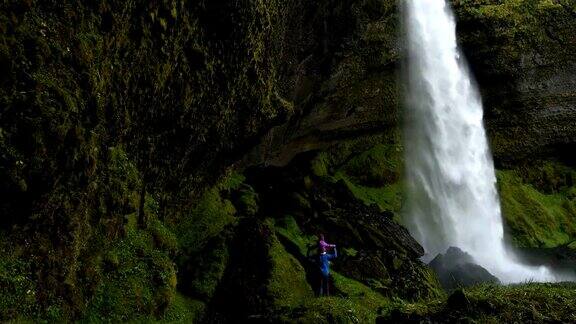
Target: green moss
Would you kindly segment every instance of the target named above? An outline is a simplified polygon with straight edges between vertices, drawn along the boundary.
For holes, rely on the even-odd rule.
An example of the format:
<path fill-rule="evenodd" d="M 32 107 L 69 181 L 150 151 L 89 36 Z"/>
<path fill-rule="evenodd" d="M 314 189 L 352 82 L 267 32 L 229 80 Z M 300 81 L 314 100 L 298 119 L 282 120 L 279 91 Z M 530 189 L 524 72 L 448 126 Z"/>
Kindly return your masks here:
<path fill-rule="evenodd" d="M 129 158 L 123 146 L 119 145 L 108 149 L 107 156 L 107 163 L 106 176 L 102 177 L 101 190 L 106 193 L 109 197 L 102 195 L 98 197 L 98 210 L 103 217 L 110 218 L 114 216 L 120 216 L 121 213 L 128 211 L 134 211 L 138 209 L 140 204 L 140 196 L 138 193 L 142 185 L 141 176 L 134 164 Z M 147 196 L 145 207 L 149 206 L 151 197 Z"/>
<path fill-rule="evenodd" d="M 154 218 L 149 224 L 149 230 L 153 238 L 156 245 L 161 249 L 165 251 L 169 252 L 173 254 L 178 250 L 178 241 L 176 235 L 171 231 L 160 221 Z"/>
<path fill-rule="evenodd" d="M 240 197 L 237 203 L 238 208 L 240 213 L 246 216 L 252 216 L 256 215 L 259 209 L 258 201 L 259 199 L 258 195 L 252 187 L 244 183 L 239 190 Z"/>
<path fill-rule="evenodd" d="M 203 302 L 195 300 L 190 299 L 180 294 L 176 294 L 174 301 L 168 308 L 165 313 L 162 317 L 160 321 L 167 323 L 200 323 L 203 315 L 202 315 L 205 311 L 206 306 Z"/>
<path fill-rule="evenodd" d="M 236 172 L 231 172 L 227 174 L 218 186 L 219 188 L 229 190 L 234 190 L 239 189 L 246 179 L 244 175 L 240 173 Z"/>
<path fill-rule="evenodd" d="M 566 198 L 562 193 L 544 194 L 535 189 L 532 185 L 523 182 L 519 175 L 513 171 L 498 171 L 498 177 L 499 191 L 501 196 L 502 212 L 511 235 L 511 239 L 516 246 L 525 247 L 554 247 L 571 242 L 576 236 L 576 215 L 574 211 L 574 203 Z"/>
<path fill-rule="evenodd" d="M 471 53 L 474 59 L 482 57 L 486 59 L 482 64 L 488 64 L 492 72 L 501 73 L 510 72 L 514 73 L 518 67 L 536 63 L 529 63 L 522 60 L 524 53 L 537 51 L 540 56 L 549 62 L 564 64 L 564 59 L 573 60 L 569 47 L 562 45 L 569 40 L 575 24 L 570 15 L 571 10 L 569 1 L 563 0 L 558 1 L 542 0 L 507 0 L 501 1 L 481 0 L 479 1 L 457 1 L 454 6 L 464 28 L 463 34 L 465 46 L 473 45 L 476 52 Z M 549 30 L 555 30 L 551 34 Z"/>
<path fill-rule="evenodd" d="M 352 248 L 345 248 L 343 249 L 344 255 L 346 255 L 351 257 L 355 257 L 358 253 L 358 251 L 356 249 Z"/>
<path fill-rule="evenodd" d="M 311 288 L 306 281 L 306 274 L 301 264 L 289 253 L 285 249 L 275 236 L 271 239 L 270 255 L 272 267 L 270 279 L 267 286 L 268 292 L 273 300 L 275 307 L 285 307 L 294 308 L 303 304 L 304 301 L 312 297 L 313 293 Z"/>
<path fill-rule="evenodd" d="M 174 301 L 176 292 L 176 271 L 175 266 L 164 249 L 155 238 L 153 232 L 140 229 L 131 221 L 126 229 L 126 236 L 118 241 L 112 242 L 106 250 L 101 252 L 105 254 L 101 262 L 93 266 L 95 271 L 101 273 L 101 279 L 96 288 L 94 295 L 87 304 L 84 320 L 91 322 L 122 322 L 139 318 L 143 319 L 161 316 Z M 135 218 L 137 214 L 132 214 L 129 218 Z"/>
<path fill-rule="evenodd" d="M 419 299 L 422 300 L 433 298 L 442 297 L 446 295 L 444 290 L 441 285 L 437 275 L 431 268 L 427 266 L 422 266 L 419 270 L 421 277 L 423 277 L 422 284 L 426 288 L 422 289 L 422 294 L 420 294 Z"/>
<path fill-rule="evenodd" d="M 572 199 L 572 194 L 576 189 L 576 170 L 555 161 L 543 161 L 530 166 L 524 166 L 517 169 L 518 176 L 521 176 L 523 181 L 532 185 L 538 190 L 546 194 L 552 194 L 557 193 L 565 195 L 568 199 Z"/>
<path fill-rule="evenodd" d="M 355 197 L 367 205 L 371 205 L 373 204 L 379 207 L 382 211 L 386 210 L 393 211 L 400 211 L 402 200 L 402 186 L 400 183 L 379 187 L 369 187 L 360 185 L 355 183 L 343 173 L 337 173 L 334 179 L 342 180 L 353 195 Z"/>
<path fill-rule="evenodd" d="M 0 294 L 0 321 L 4 321 L 10 319 L 34 319 L 38 314 L 39 309 L 36 300 L 37 288 L 34 279 L 30 260 L 17 251 L 12 248 L 5 240 L 8 236 L 6 233 L 0 232 L 0 286 L 2 290 Z"/>
<path fill-rule="evenodd" d="M 329 157 L 327 153 L 325 152 L 320 152 L 311 162 L 311 170 L 313 175 L 320 177 L 328 176 L 329 174 L 329 160 L 328 162 Z"/>
<path fill-rule="evenodd" d="M 208 246 L 207 249 L 194 259 L 193 269 L 191 274 L 193 279 L 192 280 L 189 287 L 193 295 L 197 296 L 203 300 L 208 301 L 212 298 L 227 266 L 229 258 L 227 242 L 223 239 L 219 238 L 215 240 L 215 244 Z"/>
<path fill-rule="evenodd" d="M 235 224 L 235 216 L 242 216 L 253 215 L 258 211 L 257 195 L 252 188 L 244 183 L 245 177 L 238 173 L 230 173 L 217 184 L 202 195 L 190 213 L 184 214 L 182 218 L 171 220 L 170 225 L 177 237 L 179 253 L 176 259 L 179 267 L 181 268 L 182 290 L 207 303 L 212 297 L 223 275 L 229 260 L 227 237 L 231 231 L 227 231 Z M 237 196 L 233 203 L 228 197 Z"/>
<path fill-rule="evenodd" d="M 393 184 L 398 182 L 400 178 L 402 165 L 402 148 L 398 145 L 392 145 L 378 144 L 354 157 L 345 164 L 340 170 L 352 177 L 359 183 L 373 186 Z"/>
<path fill-rule="evenodd" d="M 201 250 L 209 239 L 219 234 L 225 227 L 233 222 L 236 210 L 232 202 L 226 199 L 221 196 L 219 187 L 218 186 L 209 190 L 203 194 L 195 208 L 185 217 L 177 222 L 173 222 L 171 226 L 178 238 L 180 248 L 187 254 L 193 253 Z"/>
<path fill-rule="evenodd" d="M 402 147 L 397 144 L 372 143 L 363 151 L 354 153 L 356 149 L 351 147 L 362 146 L 361 143 L 352 142 L 340 149 L 328 152 L 322 152 L 313 160 L 312 169 L 319 176 L 329 174 L 334 181 L 342 180 L 354 197 L 358 199 L 367 205 L 377 205 L 381 210 L 400 211 L 402 198 L 402 186 L 400 182 L 402 170 Z M 350 150 L 347 157 L 343 162 L 341 156 L 347 156 L 344 152 L 337 154 L 339 150 Z M 332 174 L 328 171 L 332 169 L 336 169 Z"/>
<path fill-rule="evenodd" d="M 355 280 L 351 279 L 332 271 L 332 275 L 334 282 L 334 286 L 337 290 L 343 297 L 352 298 L 358 298 L 362 300 L 363 305 L 370 309 L 374 310 L 381 306 L 388 301 L 388 300 L 378 293 L 374 291 L 365 285 Z"/>
<path fill-rule="evenodd" d="M 291 216 L 287 216 L 275 222 L 275 229 L 278 235 L 288 240 L 297 247 L 302 257 L 307 255 L 308 247 L 316 243 L 316 237 L 309 235 L 305 235 L 300 229 L 295 219 Z"/>

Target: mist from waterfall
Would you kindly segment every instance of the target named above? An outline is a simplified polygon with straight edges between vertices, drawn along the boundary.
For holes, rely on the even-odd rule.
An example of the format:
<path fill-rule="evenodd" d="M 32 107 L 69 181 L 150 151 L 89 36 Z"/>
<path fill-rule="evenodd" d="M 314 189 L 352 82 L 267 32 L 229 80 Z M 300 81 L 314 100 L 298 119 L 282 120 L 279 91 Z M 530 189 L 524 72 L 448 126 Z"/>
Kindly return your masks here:
<path fill-rule="evenodd" d="M 555 277 L 547 267 L 536 267 L 523 265 L 505 248 L 503 225 L 493 163 L 483 123 L 483 110 L 480 95 L 457 45 L 455 21 L 449 5 L 443 0 L 404 0 L 404 26 L 407 39 L 408 60 L 406 66 L 406 119 L 405 140 L 407 196 L 405 222 L 410 231 L 426 250 L 428 260 L 452 246 L 457 247 L 470 254 L 478 264 L 484 267 L 505 283 L 529 280 L 540 281 L 556 281 Z"/>

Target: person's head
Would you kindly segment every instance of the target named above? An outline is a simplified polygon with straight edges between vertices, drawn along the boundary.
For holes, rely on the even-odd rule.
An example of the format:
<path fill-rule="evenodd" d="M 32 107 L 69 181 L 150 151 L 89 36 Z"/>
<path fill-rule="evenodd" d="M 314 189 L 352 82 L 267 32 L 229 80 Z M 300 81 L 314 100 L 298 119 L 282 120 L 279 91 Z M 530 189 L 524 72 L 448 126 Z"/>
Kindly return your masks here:
<path fill-rule="evenodd" d="M 319 234 L 318 236 L 319 240 L 324 241 L 324 234 Z"/>

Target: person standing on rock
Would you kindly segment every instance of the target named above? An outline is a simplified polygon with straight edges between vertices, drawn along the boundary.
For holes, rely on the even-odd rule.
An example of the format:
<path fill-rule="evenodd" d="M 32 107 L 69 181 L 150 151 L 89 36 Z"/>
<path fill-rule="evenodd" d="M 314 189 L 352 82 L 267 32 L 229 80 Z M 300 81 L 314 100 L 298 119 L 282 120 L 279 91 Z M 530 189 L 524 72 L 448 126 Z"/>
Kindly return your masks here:
<path fill-rule="evenodd" d="M 335 244 L 329 244 L 324 241 L 324 237 L 321 233 L 319 243 L 320 254 L 319 256 L 320 278 L 320 283 L 319 296 L 329 296 L 329 288 L 330 266 L 330 261 L 337 257 L 337 250 Z M 334 252 L 331 254 L 327 252 L 327 248 L 333 248 Z"/>

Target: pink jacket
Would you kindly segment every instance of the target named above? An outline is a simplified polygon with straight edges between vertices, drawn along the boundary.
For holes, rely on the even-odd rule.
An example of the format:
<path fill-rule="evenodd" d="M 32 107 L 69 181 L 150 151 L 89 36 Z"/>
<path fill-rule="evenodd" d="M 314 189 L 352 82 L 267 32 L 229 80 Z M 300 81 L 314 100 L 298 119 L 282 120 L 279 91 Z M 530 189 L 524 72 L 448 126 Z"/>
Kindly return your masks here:
<path fill-rule="evenodd" d="M 328 247 L 329 248 L 333 248 L 337 245 L 327 243 L 323 240 L 320 240 L 318 243 L 318 245 L 320 253 L 327 252 Z"/>

